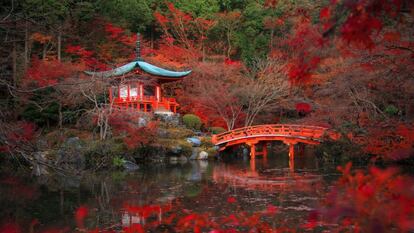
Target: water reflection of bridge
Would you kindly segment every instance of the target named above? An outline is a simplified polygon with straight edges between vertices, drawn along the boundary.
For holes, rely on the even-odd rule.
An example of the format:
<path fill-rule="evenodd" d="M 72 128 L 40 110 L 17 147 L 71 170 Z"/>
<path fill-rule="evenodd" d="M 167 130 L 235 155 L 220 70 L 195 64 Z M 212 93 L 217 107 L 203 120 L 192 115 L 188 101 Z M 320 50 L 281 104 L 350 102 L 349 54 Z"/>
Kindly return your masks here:
<path fill-rule="evenodd" d="M 321 182 L 321 176 L 307 172 L 308 173 L 296 173 L 289 169 L 276 169 L 282 173 L 280 175 L 270 174 L 260 174 L 256 171 L 243 171 L 227 167 L 220 168 L 215 168 L 213 172 L 213 180 L 218 183 L 225 183 L 233 187 L 238 187 L 243 188 L 248 190 L 267 191 L 271 192 L 289 189 L 288 190 L 292 191 L 304 191 L 310 189 L 316 183 Z"/>

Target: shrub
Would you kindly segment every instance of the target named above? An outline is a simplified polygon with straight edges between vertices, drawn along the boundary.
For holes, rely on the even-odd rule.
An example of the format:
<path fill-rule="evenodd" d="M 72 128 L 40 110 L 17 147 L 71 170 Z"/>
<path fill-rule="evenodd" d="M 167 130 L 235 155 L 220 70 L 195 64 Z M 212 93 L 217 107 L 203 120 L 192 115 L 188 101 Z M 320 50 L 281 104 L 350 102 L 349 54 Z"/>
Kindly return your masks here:
<path fill-rule="evenodd" d="M 394 116 L 398 114 L 399 110 L 398 108 L 393 105 L 388 105 L 385 109 L 384 111 L 386 111 L 384 112 L 390 116 Z"/>
<path fill-rule="evenodd" d="M 123 165 L 124 165 L 126 161 L 125 159 L 118 156 L 114 156 L 116 157 L 113 157 L 112 164 L 114 167 L 119 168 L 123 167 Z"/>
<path fill-rule="evenodd" d="M 183 116 L 183 122 L 186 127 L 191 129 L 200 130 L 202 124 L 201 119 L 197 116 L 193 114 L 187 114 Z"/>
<path fill-rule="evenodd" d="M 216 148 L 214 147 L 209 147 L 211 148 L 207 148 L 206 152 L 207 152 L 209 156 L 209 160 L 211 158 L 214 158 L 217 154 L 218 152 Z"/>
<path fill-rule="evenodd" d="M 187 129 L 183 127 L 184 128 L 170 128 L 166 129 L 167 133 L 167 138 L 177 139 L 178 138 L 185 138 L 190 137 L 194 135 L 194 132 L 191 130 Z"/>
<path fill-rule="evenodd" d="M 211 140 L 213 139 L 210 137 L 201 137 L 200 140 L 201 138 L 201 143 L 203 147 L 213 147 L 214 145 Z"/>
<path fill-rule="evenodd" d="M 213 134 L 219 134 L 227 131 L 223 128 L 221 127 L 211 127 L 210 129 L 209 127 L 209 132 L 211 132 Z"/>
<path fill-rule="evenodd" d="M 164 148 L 168 151 L 175 151 L 177 147 L 181 148 L 180 150 L 180 154 L 187 156 L 191 156 L 192 152 L 192 144 L 188 142 L 184 139 L 160 139 L 159 141 L 159 145 L 163 148 Z"/>
<path fill-rule="evenodd" d="M 96 169 L 111 168 L 109 167 L 120 165 L 116 163 L 121 161 L 113 158 L 119 157 L 119 155 L 125 153 L 126 148 L 122 140 L 113 139 L 105 141 L 91 141 L 87 142 L 87 147 L 84 153 L 86 162 L 88 168 Z"/>

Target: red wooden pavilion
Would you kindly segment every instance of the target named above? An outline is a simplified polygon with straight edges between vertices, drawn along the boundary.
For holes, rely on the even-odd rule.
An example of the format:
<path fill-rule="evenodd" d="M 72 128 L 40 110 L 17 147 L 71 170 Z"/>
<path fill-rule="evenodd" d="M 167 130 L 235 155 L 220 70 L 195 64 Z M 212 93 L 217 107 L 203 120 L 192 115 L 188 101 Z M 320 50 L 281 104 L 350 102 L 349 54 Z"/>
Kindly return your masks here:
<path fill-rule="evenodd" d="M 134 61 L 109 71 L 99 72 L 86 72 L 88 75 L 97 76 L 105 78 L 109 78 L 118 77 L 118 79 L 113 79 L 113 84 L 109 89 L 109 96 L 110 102 L 117 106 L 133 108 L 143 112 L 168 113 L 166 114 L 176 113 L 179 105 L 174 98 L 163 97 L 162 92 L 161 85 L 165 83 L 177 81 L 190 74 L 192 70 L 180 72 L 164 69 L 151 64 L 144 61 L 140 53 L 140 46 L 139 33 L 136 45 L 136 58 Z"/>

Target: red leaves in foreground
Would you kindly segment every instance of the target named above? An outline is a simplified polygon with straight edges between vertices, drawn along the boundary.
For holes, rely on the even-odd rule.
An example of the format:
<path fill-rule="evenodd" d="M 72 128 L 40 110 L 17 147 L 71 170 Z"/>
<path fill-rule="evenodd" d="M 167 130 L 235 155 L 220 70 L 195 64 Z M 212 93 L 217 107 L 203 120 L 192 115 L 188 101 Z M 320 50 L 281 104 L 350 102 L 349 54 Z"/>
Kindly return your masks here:
<path fill-rule="evenodd" d="M 318 212 L 314 211 L 313 211 L 309 214 L 308 218 L 307 223 L 301 226 L 305 229 L 310 230 L 308 229 L 313 229 L 317 226 L 318 222 L 318 218 L 319 216 Z"/>
<path fill-rule="evenodd" d="M 332 191 L 327 200 L 328 209 L 326 213 L 327 217 L 336 222 L 346 218 L 347 223 L 352 223 L 352 228 L 360 228 L 364 232 L 368 232 L 375 229 L 375 232 L 385 232 L 389 230 L 394 229 L 400 232 L 405 232 L 414 229 L 414 180 L 408 176 L 401 175 L 397 169 L 391 168 L 384 169 L 374 168 L 370 168 L 368 174 L 360 170 L 352 171 L 350 162 L 345 168 L 338 168 L 343 173 L 343 177 L 337 182 L 336 188 Z M 349 224 L 344 224 L 342 230 L 350 230 Z"/>
<path fill-rule="evenodd" d="M 0 225 L 0 232 L 3 233 L 20 233 L 22 232 L 20 226 L 11 222 L 7 222 L 2 225 Z"/>

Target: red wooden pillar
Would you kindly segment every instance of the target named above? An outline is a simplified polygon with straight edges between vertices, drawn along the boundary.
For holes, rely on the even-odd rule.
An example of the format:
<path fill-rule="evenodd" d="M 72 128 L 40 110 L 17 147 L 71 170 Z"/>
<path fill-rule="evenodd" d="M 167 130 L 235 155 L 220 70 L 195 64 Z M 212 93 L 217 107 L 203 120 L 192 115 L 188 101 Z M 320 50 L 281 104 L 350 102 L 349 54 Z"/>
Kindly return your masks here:
<path fill-rule="evenodd" d="M 147 103 L 144 103 L 144 112 L 147 112 Z"/>
<path fill-rule="evenodd" d="M 249 142 L 251 143 L 247 143 L 250 147 L 250 167 L 252 171 L 256 171 L 256 159 L 255 161 L 256 153 L 256 146 L 257 142 Z"/>
<path fill-rule="evenodd" d="M 250 167 L 251 171 L 254 171 L 252 172 L 256 171 L 256 160 L 255 159 L 251 159 L 250 162 Z"/>
<path fill-rule="evenodd" d="M 158 109 L 158 104 L 159 104 L 158 100 L 154 100 L 153 102 L 152 100 L 152 111 L 154 111 Z"/>
<path fill-rule="evenodd" d="M 294 171 L 294 145 L 293 143 L 289 143 L 289 167 L 291 171 Z"/>
<path fill-rule="evenodd" d="M 131 100 L 130 99 L 130 86 L 128 83 L 127 88 L 127 101 Z"/>
<path fill-rule="evenodd" d="M 112 86 L 110 86 L 109 89 L 109 103 L 112 103 L 113 99 L 113 93 Z"/>
<path fill-rule="evenodd" d="M 263 160 L 265 164 L 267 164 L 267 160 L 268 150 L 267 145 L 269 144 L 266 142 L 264 143 L 263 144 L 263 150 L 262 148 L 263 152 Z"/>
<path fill-rule="evenodd" d="M 121 96 L 121 86 L 117 86 L 118 94 L 117 98 L 119 98 L 120 100 Z"/>
<path fill-rule="evenodd" d="M 177 106 L 175 104 L 174 107 L 173 112 L 176 113 L 177 113 Z"/>
<path fill-rule="evenodd" d="M 293 143 L 289 143 L 289 159 L 294 160 L 294 144 Z"/>
<path fill-rule="evenodd" d="M 250 152 L 251 160 L 254 160 L 256 156 L 256 143 L 251 143 L 250 146 Z"/>
<path fill-rule="evenodd" d="M 141 82 L 139 85 L 139 96 L 141 100 L 143 99 L 144 91 L 143 92 L 144 87 L 143 89 L 143 85 Z"/>
<path fill-rule="evenodd" d="M 156 100 L 159 102 L 161 99 L 161 91 L 160 86 L 157 85 L 156 88 Z"/>

